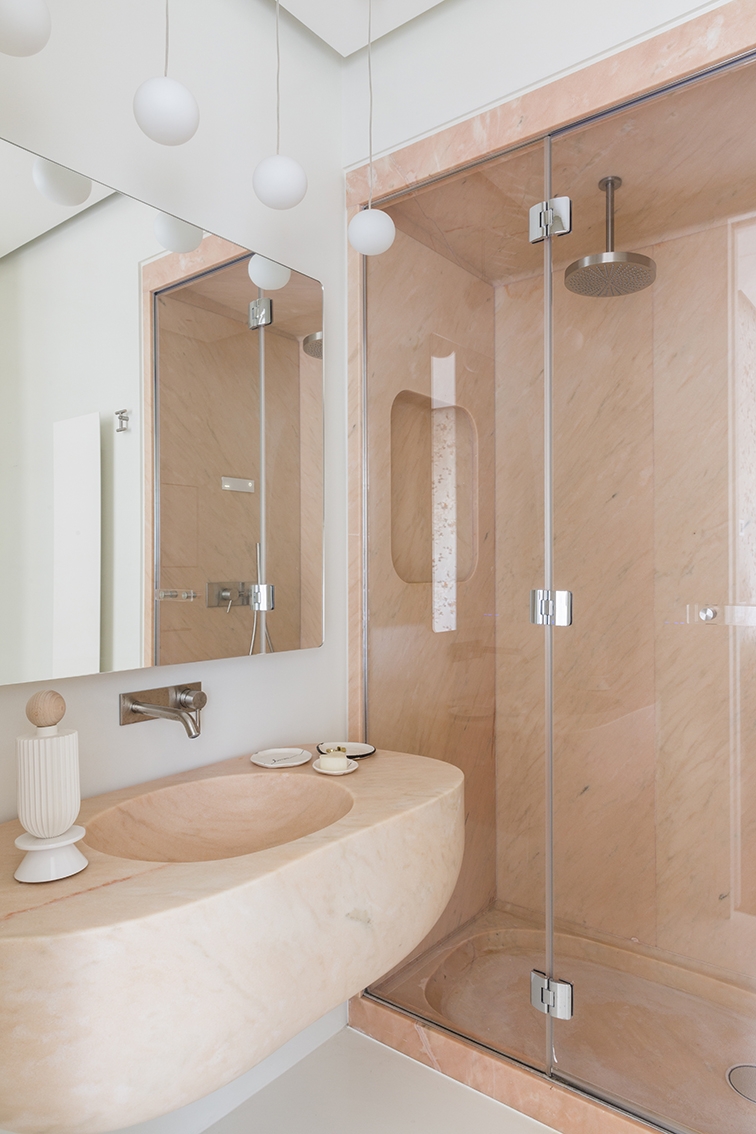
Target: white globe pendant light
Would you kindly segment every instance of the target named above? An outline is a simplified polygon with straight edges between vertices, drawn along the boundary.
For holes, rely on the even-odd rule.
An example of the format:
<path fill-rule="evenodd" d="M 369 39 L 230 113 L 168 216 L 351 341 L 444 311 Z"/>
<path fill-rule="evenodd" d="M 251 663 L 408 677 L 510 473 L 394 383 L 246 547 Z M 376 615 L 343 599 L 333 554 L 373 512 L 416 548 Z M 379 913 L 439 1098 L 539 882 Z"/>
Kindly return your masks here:
<path fill-rule="evenodd" d="M 195 134 L 200 122 L 200 111 L 194 96 L 183 84 L 168 76 L 169 48 L 170 37 L 169 0 L 165 0 L 165 58 L 163 75 L 148 79 L 139 86 L 133 99 L 133 112 L 138 125 L 145 135 L 155 142 L 169 146 L 181 145 L 189 141 Z"/>
<path fill-rule="evenodd" d="M 8 55 L 22 57 L 34 55 L 43 49 L 49 40 L 51 29 L 51 20 L 49 10 L 44 0 L 0 0 L 0 52 Z"/>
<path fill-rule="evenodd" d="M 357 252 L 367 256 L 378 255 L 388 250 L 394 242 L 396 231 L 394 222 L 388 213 L 371 207 L 361 211 L 352 218 L 348 228 L 348 238 L 351 245 Z"/>
<path fill-rule="evenodd" d="M 133 108 L 137 123 L 145 135 L 154 141 L 167 146 L 181 145 L 190 140 L 196 132 L 200 118 L 199 106 L 191 93 L 183 84 L 167 76 L 160 76 L 144 81 L 137 90 L 134 97 Z"/>
<path fill-rule="evenodd" d="M 82 204 L 89 198 L 92 188 L 92 180 L 76 172 L 42 157 L 37 157 L 32 165 L 32 179 L 36 188 L 44 197 L 57 204 L 70 207 Z"/>
<path fill-rule="evenodd" d="M 258 199 L 268 207 L 280 210 L 290 209 L 300 203 L 307 191 L 308 183 L 305 171 L 301 165 L 293 159 L 279 153 L 262 160 L 255 169 L 253 176 L 253 188 Z"/>
<path fill-rule="evenodd" d="M 166 250 L 178 253 L 188 253 L 198 249 L 205 233 L 198 227 L 164 212 L 157 212 L 154 222 L 154 232 L 158 241 Z"/>
<path fill-rule="evenodd" d="M 294 207 L 302 201 L 308 189 L 307 173 L 297 161 L 280 153 L 280 75 L 281 67 L 280 44 L 280 0 L 276 1 L 276 154 L 264 159 L 256 166 L 253 176 L 253 189 L 259 200 L 268 207 L 279 210 L 286 210 Z"/>
<path fill-rule="evenodd" d="M 268 259 L 259 254 L 254 254 L 251 258 L 248 265 L 248 274 L 253 283 L 263 290 L 268 291 L 281 289 L 289 282 L 291 275 L 291 269 L 277 262 Z"/>
<path fill-rule="evenodd" d="M 388 250 L 394 242 L 396 231 L 394 222 L 387 212 L 372 208 L 373 189 L 373 92 L 372 69 L 372 0 L 368 0 L 368 41 L 367 48 L 369 103 L 369 191 L 368 207 L 355 215 L 348 226 L 348 240 L 352 247 L 359 253 L 366 256 L 378 255 Z"/>

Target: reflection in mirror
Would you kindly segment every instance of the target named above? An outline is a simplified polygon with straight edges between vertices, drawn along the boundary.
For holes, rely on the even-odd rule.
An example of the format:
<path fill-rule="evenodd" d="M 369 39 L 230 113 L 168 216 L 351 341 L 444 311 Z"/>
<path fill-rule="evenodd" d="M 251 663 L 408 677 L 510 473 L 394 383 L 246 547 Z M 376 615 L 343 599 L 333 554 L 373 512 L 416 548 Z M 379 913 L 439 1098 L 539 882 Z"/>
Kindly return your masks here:
<path fill-rule="evenodd" d="M 156 486 L 160 523 L 156 531 L 154 661 L 165 664 L 317 646 L 322 640 L 322 364 L 312 352 L 312 335 L 321 334 L 323 292 L 318 282 L 291 271 L 286 283 L 261 304 L 265 296 L 250 279 L 248 251 L 209 237 L 196 255 L 195 271 L 187 273 L 186 256 L 164 257 L 143 273 L 153 297 L 156 324 L 155 411 L 159 441 Z M 273 587 L 274 608 L 266 610 L 268 593 L 255 588 Z"/>
<path fill-rule="evenodd" d="M 276 610 L 258 613 L 254 652 L 318 646 L 322 638 L 322 364 L 302 349 L 303 339 L 322 329 L 321 285 L 293 272 L 286 287 L 272 294 L 274 321 L 260 333 L 247 327 L 249 301 L 260 294 L 246 271 L 251 253 L 207 234 L 193 253 L 167 253 L 155 233 L 156 210 L 97 184 L 81 203 L 63 205 L 42 194 L 46 178 L 34 177 L 35 156 L 0 141 L 0 377 L 3 411 L 0 421 L 0 684 L 249 653 L 256 612 L 249 594 L 222 600 L 213 584 L 274 584 Z M 257 571 L 257 543 L 268 553 L 264 579 Z M 266 414 L 260 418 L 261 340 Z M 197 593 L 194 599 L 156 597 L 171 590 Z M 261 480 L 267 483 L 261 541 Z M 254 481 L 254 491 L 238 490 L 242 480 Z M 260 467 L 261 442 L 268 455 Z"/>

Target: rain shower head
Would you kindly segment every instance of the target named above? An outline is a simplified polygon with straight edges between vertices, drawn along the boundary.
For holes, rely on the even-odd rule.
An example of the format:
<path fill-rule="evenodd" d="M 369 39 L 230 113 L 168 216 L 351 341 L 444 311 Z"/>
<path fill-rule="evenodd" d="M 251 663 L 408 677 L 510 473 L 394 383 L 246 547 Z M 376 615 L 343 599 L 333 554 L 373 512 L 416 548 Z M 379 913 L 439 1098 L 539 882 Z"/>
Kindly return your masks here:
<path fill-rule="evenodd" d="M 601 179 L 598 187 L 606 194 L 606 252 L 584 257 L 572 263 L 565 271 L 565 286 L 576 294 L 594 297 L 624 296 L 644 289 L 652 284 L 656 277 L 656 266 L 653 260 L 639 253 L 614 252 L 614 193 L 622 184 L 621 177 L 612 176 Z"/>
<path fill-rule="evenodd" d="M 322 360 L 323 354 L 323 332 L 319 331 L 310 334 L 305 337 L 302 342 L 302 349 L 308 356 Z"/>

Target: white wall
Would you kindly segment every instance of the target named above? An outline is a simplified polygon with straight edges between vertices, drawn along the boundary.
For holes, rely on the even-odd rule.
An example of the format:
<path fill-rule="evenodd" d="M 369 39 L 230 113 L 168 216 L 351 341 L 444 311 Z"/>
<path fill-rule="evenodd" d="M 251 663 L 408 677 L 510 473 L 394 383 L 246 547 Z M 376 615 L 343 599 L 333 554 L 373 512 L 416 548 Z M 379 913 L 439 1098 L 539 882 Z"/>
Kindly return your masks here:
<path fill-rule="evenodd" d="M 385 153 L 506 100 L 707 10 L 727 5 L 727 0 L 694 3 L 687 0 L 503 0 L 448 0 L 378 41 L 373 48 L 374 100 L 374 153 Z M 367 88 L 366 51 L 349 56 L 344 65 L 344 166 L 350 168 L 367 160 Z"/>
<path fill-rule="evenodd" d="M 251 188 L 253 168 L 274 146 L 274 6 L 266 0 L 172 0 L 171 74 L 190 85 L 201 107 L 202 121 L 197 136 L 184 147 L 166 148 L 145 139 L 134 122 L 131 107 L 135 87 L 162 68 L 164 5 L 154 0 L 49 0 L 54 30 L 49 44 L 40 55 L 23 60 L 0 55 L 0 135 L 246 246 L 261 251 L 323 281 L 325 287 L 326 393 L 326 641 L 322 649 L 54 682 L 68 701 L 67 724 L 79 729 L 83 793 L 91 794 L 271 745 L 294 743 L 344 732 L 346 703 L 345 368 L 343 175 L 341 171 L 340 60 L 295 21 L 282 12 L 283 86 L 282 148 L 304 164 L 310 177 L 310 193 L 297 209 L 279 214 L 257 203 Z M 118 692 L 199 679 L 209 696 L 201 738 L 190 742 L 179 725 L 158 720 L 130 730 L 118 727 Z M 0 818 L 15 815 L 15 736 L 25 728 L 24 704 L 37 685 L 0 688 Z"/>

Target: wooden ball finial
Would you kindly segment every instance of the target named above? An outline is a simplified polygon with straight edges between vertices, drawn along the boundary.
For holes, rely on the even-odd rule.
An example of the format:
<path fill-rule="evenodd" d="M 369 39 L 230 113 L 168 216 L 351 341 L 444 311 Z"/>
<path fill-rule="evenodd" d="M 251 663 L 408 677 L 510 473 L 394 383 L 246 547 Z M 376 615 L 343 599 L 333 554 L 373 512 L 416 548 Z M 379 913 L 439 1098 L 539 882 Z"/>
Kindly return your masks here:
<path fill-rule="evenodd" d="M 35 693 L 28 701 L 26 707 L 26 714 L 29 721 L 37 727 L 50 727 L 58 724 L 66 712 L 66 704 L 64 699 L 57 691 L 48 690 Z"/>

